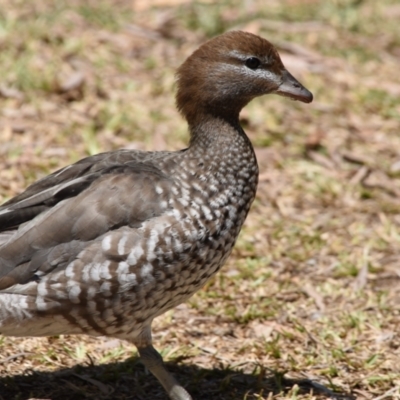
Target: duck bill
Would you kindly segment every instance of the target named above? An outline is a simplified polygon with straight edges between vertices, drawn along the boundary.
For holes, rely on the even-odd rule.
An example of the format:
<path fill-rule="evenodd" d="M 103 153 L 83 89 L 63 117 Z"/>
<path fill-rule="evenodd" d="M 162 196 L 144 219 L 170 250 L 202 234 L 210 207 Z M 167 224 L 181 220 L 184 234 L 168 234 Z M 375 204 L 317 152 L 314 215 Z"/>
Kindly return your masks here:
<path fill-rule="evenodd" d="M 306 103 L 312 102 L 313 98 L 312 93 L 308 90 L 301 84 L 285 69 L 282 75 L 282 83 L 275 92 L 276 94 Z"/>

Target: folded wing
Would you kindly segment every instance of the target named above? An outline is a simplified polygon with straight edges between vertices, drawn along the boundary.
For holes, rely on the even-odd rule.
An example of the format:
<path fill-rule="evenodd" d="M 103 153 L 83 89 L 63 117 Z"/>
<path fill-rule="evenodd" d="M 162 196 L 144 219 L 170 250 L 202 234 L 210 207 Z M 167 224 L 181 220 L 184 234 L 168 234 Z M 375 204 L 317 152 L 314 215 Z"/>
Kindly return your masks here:
<path fill-rule="evenodd" d="M 137 228 L 145 221 L 162 214 L 167 206 L 172 183 L 153 163 L 128 160 L 122 163 L 115 159 L 107 162 L 102 159 L 97 164 L 80 162 L 57 172 L 31 186 L 27 191 L 5 203 L 0 209 L 0 251 L 0 291 L 17 283 L 24 283 L 67 265 L 89 244 L 106 233 L 122 227 Z"/>

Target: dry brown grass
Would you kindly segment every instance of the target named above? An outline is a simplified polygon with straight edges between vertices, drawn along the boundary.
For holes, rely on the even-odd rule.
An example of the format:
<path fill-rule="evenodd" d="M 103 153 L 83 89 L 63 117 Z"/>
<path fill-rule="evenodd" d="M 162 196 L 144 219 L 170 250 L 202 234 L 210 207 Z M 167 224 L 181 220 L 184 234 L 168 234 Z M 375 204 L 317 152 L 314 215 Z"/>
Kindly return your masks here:
<path fill-rule="evenodd" d="M 257 149 L 261 173 L 258 196 L 232 256 L 222 272 L 189 302 L 163 316 L 155 324 L 155 342 L 172 370 L 196 399 L 400 399 L 400 101 L 400 33 L 398 26 L 400 7 L 395 0 L 340 0 L 228 1 L 219 5 L 181 0 L 135 1 L 21 1 L 0 0 L 0 201 L 20 192 L 27 184 L 57 168 L 89 154 L 122 147 L 149 149 L 180 149 L 187 142 L 186 127 L 174 109 L 174 69 L 206 38 L 234 27 L 258 33 L 277 44 L 288 68 L 315 94 L 315 101 L 308 106 L 271 96 L 254 101 L 242 114 L 244 126 Z M 0 399 L 166 399 L 156 380 L 145 373 L 132 346 L 113 339 L 65 336 L 48 338 L 1 338 Z"/>

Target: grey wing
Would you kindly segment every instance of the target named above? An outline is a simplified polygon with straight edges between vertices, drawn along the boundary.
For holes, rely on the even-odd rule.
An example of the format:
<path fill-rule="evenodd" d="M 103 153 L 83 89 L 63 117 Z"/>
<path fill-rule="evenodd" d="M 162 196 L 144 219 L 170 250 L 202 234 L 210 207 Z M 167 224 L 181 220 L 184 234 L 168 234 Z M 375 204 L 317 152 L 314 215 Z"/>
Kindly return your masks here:
<path fill-rule="evenodd" d="M 9 200 L 0 207 L 0 232 L 17 227 L 21 224 L 32 219 L 36 216 L 45 211 L 64 199 L 74 196 L 86 188 L 94 181 L 102 175 L 109 173 L 113 169 L 126 165 L 139 166 L 155 158 L 161 157 L 166 153 L 160 152 L 145 152 L 126 150 L 118 150 L 120 151 L 107 152 L 88 157 L 61 169 L 39 180 L 28 187 L 25 191 Z M 0 247 L 3 238 L 0 236 Z"/>
<path fill-rule="evenodd" d="M 110 231 L 125 226 L 134 228 L 140 226 L 142 222 L 162 214 L 168 201 L 171 184 L 170 179 L 162 174 L 158 168 L 150 164 L 131 161 L 123 164 L 116 164 L 76 175 L 71 179 L 46 188 L 42 183 L 42 190 L 31 191 L 30 195 L 20 196 L 19 201 L 11 200 L 0 209 L 0 225 L 4 231 L 0 236 L 3 242 L 0 246 L 0 291 L 17 283 L 25 283 L 51 271 L 65 266 L 93 241 Z M 5 230 L 17 225 L 17 231 Z"/>

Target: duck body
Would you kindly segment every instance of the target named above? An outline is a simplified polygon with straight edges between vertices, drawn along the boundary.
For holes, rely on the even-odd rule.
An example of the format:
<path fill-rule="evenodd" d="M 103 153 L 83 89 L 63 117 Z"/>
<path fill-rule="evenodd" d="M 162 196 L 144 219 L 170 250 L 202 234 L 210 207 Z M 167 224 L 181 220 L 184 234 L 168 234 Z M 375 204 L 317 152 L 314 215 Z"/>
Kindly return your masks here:
<path fill-rule="evenodd" d="M 189 123 L 190 143 L 187 149 L 174 152 L 145 152 L 126 150 L 104 153 L 81 160 L 42 179 L 0 207 L 0 334 L 16 336 L 40 336 L 66 334 L 108 335 L 131 341 L 136 345 L 143 362 L 157 378 L 173 400 L 191 400 L 190 394 L 166 371 L 161 358 L 152 346 L 151 325 L 154 318 L 186 300 L 204 285 L 220 268 L 229 256 L 255 196 L 258 178 L 258 167 L 252 145 L 239 123 L 239 111 L 252 99 L 263 94 L 275 93 L 305 102 L 312 101 L 312 95 L 287 72 L 273 46 L 266 40 L 246 32 L 230 32 L 211 40 L 195 51 L 178 70 L 177 107 Z"/>
<path fill-rule="evenodd" d="M 233 139 L 230 125 L 221 121 L 219 135 L 212 134 L 210 141 L 178 152 L 158 152 L 118 151 L 90 157 L 53 175 L 58 176 L 56 194 L 61 191 L 57 186 L 78 187 L 91 175 L 97 175 L 89 187 L 72 197 L 66 197 L 12 234 L 0 249 L 4 260 L 17 260 L 17 268 L 23 270 L 22 282 L 0 291 L 0 332 L 7 335 L 22 336 L 37 336 L 84 333 L 92 335 L 109 335 L 131 340 L 155 317 L 184 301 L 204 285 L 209 278 L 218 271 L 229 255 L 255 195 L 258 171 L 254 152 L 246 136 L 239 130 Z M 71 173 L 74 168 L 79 169 L 85 164 L 91 166 L 81 177 Z M 225 145 L 228 138 L 233 150 L 227 154 Z M 75 176 L 72 181 L 62 182 L 63 175 Z M 46 186 L 46 178 L 40 182 L 40 194 Z M 6 204 L 3 208 L 12 211 L 13 204 Z M 229 137 L 224 136 L 224 130 L 229 131 Z"/>

